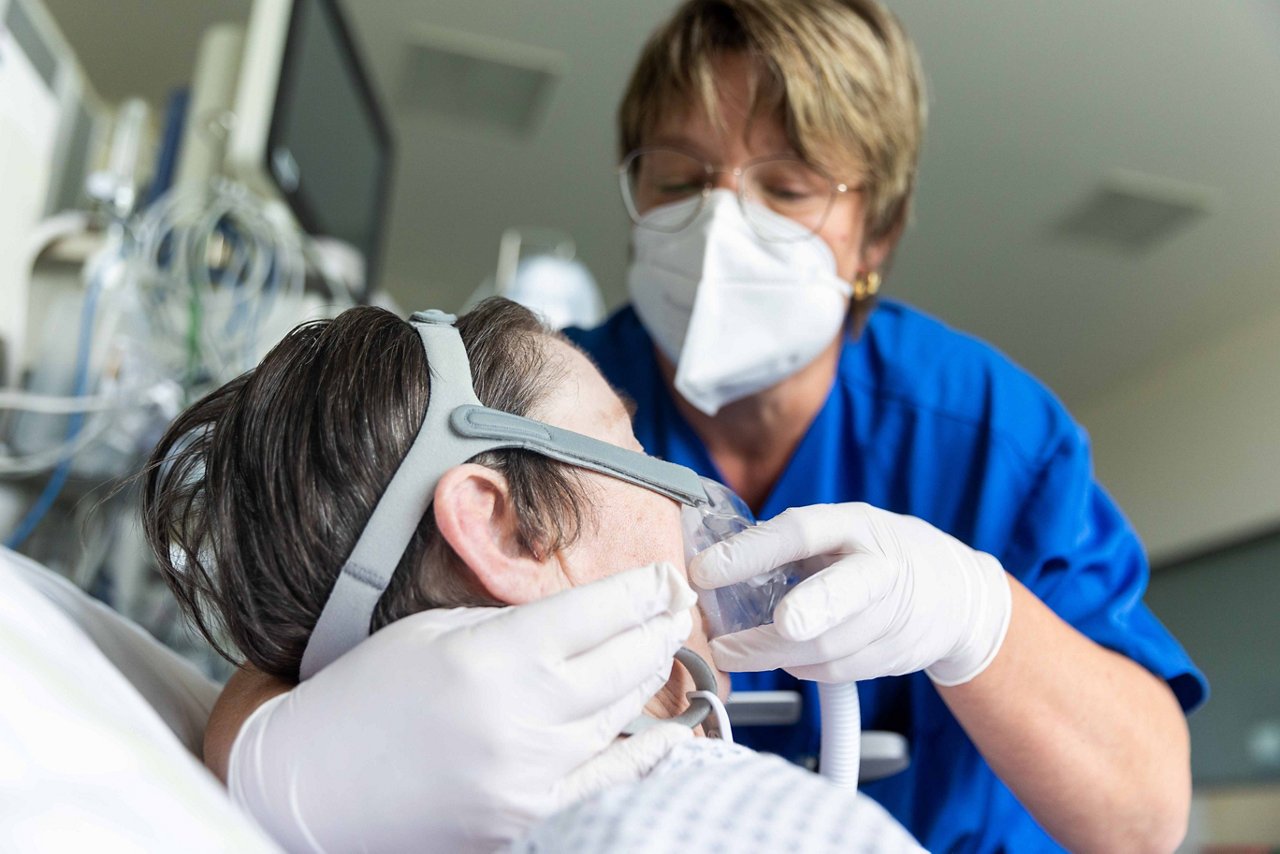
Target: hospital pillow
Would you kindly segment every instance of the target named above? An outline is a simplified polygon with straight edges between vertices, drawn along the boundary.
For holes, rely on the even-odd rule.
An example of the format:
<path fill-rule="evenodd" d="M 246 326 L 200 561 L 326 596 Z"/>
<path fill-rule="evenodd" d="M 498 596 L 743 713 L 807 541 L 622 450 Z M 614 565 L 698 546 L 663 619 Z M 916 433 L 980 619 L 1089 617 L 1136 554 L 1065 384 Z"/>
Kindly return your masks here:
<path fill-rule="evenodd" d="M 0 840 L 11 850 L 116 850 L 251 851 L 274 850 L 263 834 L 234 808 L 221 786 L 194 758 L 149 701 L 156 699 L 197 744 L 208 685 L 129 623 L 97 606 L 38 566 L 8 550 L 0 549 L 0 758 Z M 146 699 L 130 680 L 152 692 Z M 128 680 L 112 661 L 131 671 Z"/>
<path fill-rule="evenodd" d="M 192 754 L 201 757 L 203 735 L 209 715 L 220 689 L 192 665 L 161 644 L 138 626 L 80 590 L 64 578 L 16 552 L 0 547 L 0 571 L 17 579 L 42 596 L 96 645 L 102 654 L 129 681 Z"/>

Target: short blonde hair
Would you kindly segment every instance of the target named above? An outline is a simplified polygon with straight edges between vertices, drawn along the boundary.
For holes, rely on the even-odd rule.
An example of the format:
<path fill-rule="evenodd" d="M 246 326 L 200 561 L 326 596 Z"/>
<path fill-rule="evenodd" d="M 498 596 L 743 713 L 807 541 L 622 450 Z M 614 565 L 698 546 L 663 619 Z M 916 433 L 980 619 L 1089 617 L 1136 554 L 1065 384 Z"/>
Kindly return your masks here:
<path fill-rule="evenodd" d="M 689 0 L 646 42 L 618 111 L 621 157 L 638 147 L 670 110 L 699 102 L 714 122 L 719 120 L 713 65 L 720 54 L 743 52 L 753 59 L 756 70 L 751 116 L 781 114 L 788 139 L 799 155 L 844 181 L 854 176 L 843 174 L 858 169 L 866 205 L 866 237 L 873 240 L 899 234 L 909 214 L 926 114 L 925 84 L 917 53 L 895 16 L 874 0 Z"/>

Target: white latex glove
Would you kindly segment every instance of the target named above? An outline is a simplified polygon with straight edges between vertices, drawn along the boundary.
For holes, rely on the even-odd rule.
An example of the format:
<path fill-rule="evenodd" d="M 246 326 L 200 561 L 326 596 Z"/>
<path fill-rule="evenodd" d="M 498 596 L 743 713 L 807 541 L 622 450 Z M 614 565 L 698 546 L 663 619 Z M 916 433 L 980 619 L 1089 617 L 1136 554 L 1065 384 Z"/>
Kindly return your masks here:
<path fill-rule="evenodd" d="M 287 694 L 269 701 L 247 720 L 230 752 L 228 790 L 282 844 L 291 850 L 488 851 L 518 837 L 541 818 L 610 785 L 641 776 L 692 731 L 677 724 L 658 725 L 631 739 L 616 740 L 620 731 L 669 678 L 674 653 L 689 636 L 694 596 L 680 572 L 668 563 L 634 569 L 521 607 L 426 611 L 393 623 Z"/>
<path fill-rule="evenodd" d="M 708 589 L 732 584 L 795 561 L 823 567 L 789 591 L 775 609 L 773 623 L 712 640 L 711 649 L 717 665 L 727 671 L 761 671 L 782 668 L 801 679 L 838 683 L 925 670 L 935 683 L 946 686 L 966 683 L 984 670 L 994 658 L 1007 632 L 1011 610 L 1011 594 L 1005 571 L 995 557 L 976 551 L 918 518 L 895 514 L 861 503 L 797 507 L 702 551 L 689 565 L 692 583 Z"/>

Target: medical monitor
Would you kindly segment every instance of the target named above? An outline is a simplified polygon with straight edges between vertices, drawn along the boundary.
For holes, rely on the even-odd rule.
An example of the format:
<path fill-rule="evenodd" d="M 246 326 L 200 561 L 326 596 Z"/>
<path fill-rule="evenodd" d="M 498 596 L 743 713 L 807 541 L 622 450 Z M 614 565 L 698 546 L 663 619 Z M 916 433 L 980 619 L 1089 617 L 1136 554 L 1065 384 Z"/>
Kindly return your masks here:
<path fill-rule="evenodd" d="M 366 268 L 364 297 L 375 280 L 390 181 L 393 150 L 388 124 L 337 0 L 255 0 L 245 38 L 226 159 L 227 173 L 265 194 L 283 199 L 307 233 L 341 239 L 363 254 Z"/>

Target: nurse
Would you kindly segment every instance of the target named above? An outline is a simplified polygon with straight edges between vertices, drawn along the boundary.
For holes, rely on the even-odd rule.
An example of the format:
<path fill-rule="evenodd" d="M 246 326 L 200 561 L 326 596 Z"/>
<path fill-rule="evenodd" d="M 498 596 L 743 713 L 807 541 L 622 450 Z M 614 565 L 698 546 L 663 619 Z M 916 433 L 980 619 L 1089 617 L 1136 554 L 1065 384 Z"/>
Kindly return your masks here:
<path fill-rule="evenodd" d="M 727 482 L 767 522 L 693 562 L 693 580 L 710 587 L 802 558 L 812 573 L 778 608 L 775 625 L 717 639 L 712 652 L 738 688 L 791 688 L 805 693 L 805 717 L 790 728 L 734 728 L 742 742 L 804 762 L 819 754 L 818 704 L 811 681 L 860 681 L 864 727 L 902 732 L 912 745 L 909 770 L 864 787 L 933 851 L 1172 850 L 1185 831 L 1191 789 L 1185 712 L 1203 702 L 1208 686 L 1190 660 L 1141 602 L 1149 571 L 1134 531 L 1094 480 L 1086 435 L 1045 388 L 990 348 L 901 304 L 877 298 L 889 259 L 907 222 L 923 126 L 923 84 L 914 50 L 896 20 L 873 0 L 691 0 L 645 46 L 620 109 L 621 195 L 635 223 L 628 286 L 633 301 L 598 329 L 574 333 L 610 381 L 636 403 L 635 434 L 647 451 Z M 379 633 L 378 667 L 350 667 L 297 688 L 269 719 L 260 706 L 290 687 L 249 671 L 232 678 L 206 736 L 206 760 L 240 791 L 268 787 L 276 776 L 304 780 L 316 804 L 341 803 L 356 782 L 387 771 L 393 759 L 417 771 L 392 775 L 397 808 L 379 814 L 448 825 L 448 808 L 414 786 L 467 784 L 475 768 L 443 757 L 491 754 L 480 725 L 449 710 L 467 708 L 439 647 Z M 412 721 L 363 721 L 350 738 L 315 738 L 369 696 L 383 715 L 408 713 L 432 724 L 420 755 L 386 752 L 384 735 Z M 530 655 L 514 616 L 486 648 L 517 673 Z M 473 791 L 504 814 L 514 776 L 494 770 Z M 643 772 L 654 757 L 614 756 L 604 782 Z M 540 702 L 550 708 L 575 688 L 548 684 Z M 438 674 L 434 692 L 413 690 L 418 672 Z M 537 768 L 542 788 L 565 789 L 552 771 Z M 273 807 L 287 819 L 308 804 L 291 801 Z M 343 774 L 309 773 L 315 756 Z"/>
<path fill-rule="evenodd" d="M 789 594 L 771 626 L 719 639 L 712 650 L 738 689 L 795 689 L 805 693 L 805 717 L 795 728 L 739 728 L 741 742 L 803 762 L 819 754 L 818 706 L 811 680 L 860 682 L 864 727 L 903 732 L 912 746 L 908 771 L 864 787 L 932 850 L 1172 850 L 1184 835 L 1191 791 L 1185 713 L 1204 700 L 1207 684 L 1180 647 L 1140 601 L 1149 576 L 1144 552 L 1128 523 L 1093 478 L 1086 435 L 1049 391 L 990 347 L 878 293 L 909 213 L 924 122 L 924 87 L 915 51 L 896 19 L 873 0 L 690 0 L 645 45 L 619 109 L 621 190 L 634 224 L 628 286 L 631 302 L 598 329 L 573 333 L 613 385 L 636 402 L 635 433 L 647 451 L 724 481 L 767 522 L 693 562 L 692 579 L 708 587 L 725 584 L 800 558 L 823 568 Z"/>

